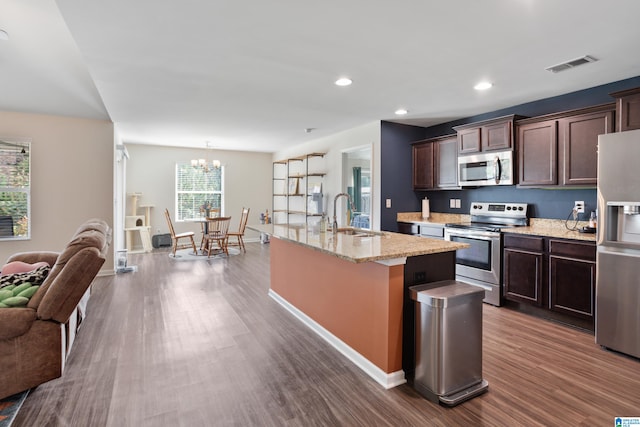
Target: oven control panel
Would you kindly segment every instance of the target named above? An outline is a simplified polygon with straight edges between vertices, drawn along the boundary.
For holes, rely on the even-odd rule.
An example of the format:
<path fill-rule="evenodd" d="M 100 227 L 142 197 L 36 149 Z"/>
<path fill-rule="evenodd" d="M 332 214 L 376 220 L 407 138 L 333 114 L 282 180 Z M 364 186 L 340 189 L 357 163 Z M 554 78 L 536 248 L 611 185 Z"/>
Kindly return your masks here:
<path fill-rule="evenodd" d="M 527 216 L 528 204 L 524 203 L 498 203 L 476 202 L 472 202 L 470 212 L 471 215 L 517 218 L 526 218 Z"/>

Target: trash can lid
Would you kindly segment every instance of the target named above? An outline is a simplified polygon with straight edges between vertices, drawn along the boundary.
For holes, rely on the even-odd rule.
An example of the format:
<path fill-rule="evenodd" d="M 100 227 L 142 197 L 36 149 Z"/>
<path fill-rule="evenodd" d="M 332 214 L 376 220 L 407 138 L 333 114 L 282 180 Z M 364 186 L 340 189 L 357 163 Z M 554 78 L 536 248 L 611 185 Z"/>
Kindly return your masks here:
<path fill-rule="evenodd" d="M 409 288 L 412 300 L 435 307 L 449 307 L 468 303 L 475 300 L 481 301 L 484 298 L 485 290 L 477 286 L 452 280 L 441 281 L 413 286 Z"/>

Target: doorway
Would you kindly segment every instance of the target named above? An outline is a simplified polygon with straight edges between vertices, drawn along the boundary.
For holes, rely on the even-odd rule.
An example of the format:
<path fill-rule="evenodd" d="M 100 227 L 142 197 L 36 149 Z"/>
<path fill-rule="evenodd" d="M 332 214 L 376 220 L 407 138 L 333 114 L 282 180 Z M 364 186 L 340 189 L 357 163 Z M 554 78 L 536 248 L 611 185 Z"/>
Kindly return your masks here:
<path fill-rule="evenodd" d="M 351 226 L 359 228 L 371 229 L 372 220 L 371 216 L 372 212 L 372 147 L 369 145 L 349 149 L 342 152 L 342 174 L 343 178 L 342 189 L 350 195 L 354 205 L 354 210 L 351 214 Z"/>

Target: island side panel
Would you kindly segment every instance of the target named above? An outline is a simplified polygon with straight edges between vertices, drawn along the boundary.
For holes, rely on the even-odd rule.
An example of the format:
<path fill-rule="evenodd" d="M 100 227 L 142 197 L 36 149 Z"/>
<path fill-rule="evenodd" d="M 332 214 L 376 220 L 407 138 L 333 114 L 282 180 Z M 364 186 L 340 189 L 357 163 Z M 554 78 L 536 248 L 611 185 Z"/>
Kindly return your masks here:
<path fill-rule="evenodd" d="M 373 262 L 353 263 L 297 244 L 276 239 L 271 239 L 271 287 L 273 291 L 310 317 L 386 373 L 396 372 L 402 370 L 402 321 L 404 265 L 387 266 Z"/>

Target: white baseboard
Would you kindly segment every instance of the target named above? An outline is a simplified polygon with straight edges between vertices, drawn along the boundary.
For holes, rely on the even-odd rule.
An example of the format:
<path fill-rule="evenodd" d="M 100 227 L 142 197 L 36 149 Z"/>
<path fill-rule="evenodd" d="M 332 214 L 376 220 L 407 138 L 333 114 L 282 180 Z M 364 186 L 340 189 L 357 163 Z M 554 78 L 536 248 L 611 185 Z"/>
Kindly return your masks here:
<path fill-rule="evenodd" d="M 283 298 L 273 290 L 269 289 L 268 295 L 296 317 L 357 366 L 386 389 L 393 388 L 406 382 L 403 369 L 392 373 L 386 373 L 344 342 Z"/>

